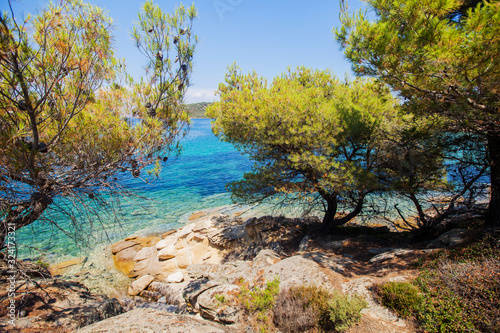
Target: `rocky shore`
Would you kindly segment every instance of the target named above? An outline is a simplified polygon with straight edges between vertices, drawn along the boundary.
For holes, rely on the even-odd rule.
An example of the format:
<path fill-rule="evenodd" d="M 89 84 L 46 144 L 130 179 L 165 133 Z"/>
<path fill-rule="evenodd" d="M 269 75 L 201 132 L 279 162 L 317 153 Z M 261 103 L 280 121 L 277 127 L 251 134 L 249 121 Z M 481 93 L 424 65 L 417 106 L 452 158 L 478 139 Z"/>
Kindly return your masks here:
<path fill-rule="evenodd" d="M 99 332 L 252 332 L 252 328 L 235 300 L 242 291 L 261 286 L 274 279 L 279 279 L 281 290 L 300 285 L 313 285 L 363 296 L 369 305 L 362 311 L 361 322 L 348 332 L 414 332 L 412 324 L 398 317 L 375 301 L 371 288 L 374 284 L 389 281 L 405 281 L 416 275 L 411 265 L 416 258 L 437 248 L 457 245 L 473 235 L 467 230 L 452 230 L 430 243 L 409 245 L 382 226 L 368 233 L 354 227 L 346 234 L 324 236 L 318 230 L 319 221 L 314 218 L 302 219 L 269 216 L 244 219 L 239 216 L 229 216 L 212 211 L 194 213 L 190 219 L 191 223 L 179 229 L 166 232 L 161 235 L 132 236 L 109 246 L 107 259 L 121 275 L 121 287 L 105 296 L 92 294 L 83 284 L 58 280 L 57 276 L 69 268 L 82 266 L 82 259 L 50 266 L 49 271 L 57 278 L 47 278 L 42 289 L 47 292 L 34 293 L 34 305 L 17 321 L 15 327 L 1 327 L 14 332 L 40 332 L 56 328 L 61 331 Z M 88 267 L 76 273 L 75 279 L 92 276 Z M 52 304 L 49 309 L 42 304 Z"/>

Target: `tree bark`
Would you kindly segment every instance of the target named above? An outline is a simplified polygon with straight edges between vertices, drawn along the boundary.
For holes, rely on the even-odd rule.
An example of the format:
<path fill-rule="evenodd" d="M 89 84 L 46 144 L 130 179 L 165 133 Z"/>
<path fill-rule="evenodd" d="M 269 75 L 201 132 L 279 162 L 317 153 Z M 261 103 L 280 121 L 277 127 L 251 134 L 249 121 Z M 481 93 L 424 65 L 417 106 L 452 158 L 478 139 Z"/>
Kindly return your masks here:
<path fill-rule="evenodd" d="M 500 227 L 500 133 L 494 132 L 496 133 L 490 133 L 487 138 L 488 140 L 488 146 L 490 166 L 491 178 L 490 176 L 491 193 L 488 211 L 486 218 L 486 222 L 487 226 L 492 227 Z"/>
<path fill-rule="evenodd" d="M 51 203 L 50 200 L 43 199 L 39 201 L 31 202 L 31 205 L 21 205 L 14 209 L 10 211 L 0 223 L 0 251 L 3 251 L 7 246 L 6 239 L 10 232 L 15 232 L 23 227 L 28 225 L 37 220 L 48 207 Z"/>
<path fill-rule="evenodd" d="M 336 216 L 338 206 L 336 194 L 332 194 L 322 193 L 320 192 L 321 197 L 326 201 L 325 214 L 323 218 L 323 224 L 325 227 L 325 229 L 330 229 L 333 227 L 335 227 L 334 223 L 335 219 L 335 214 Z"/>

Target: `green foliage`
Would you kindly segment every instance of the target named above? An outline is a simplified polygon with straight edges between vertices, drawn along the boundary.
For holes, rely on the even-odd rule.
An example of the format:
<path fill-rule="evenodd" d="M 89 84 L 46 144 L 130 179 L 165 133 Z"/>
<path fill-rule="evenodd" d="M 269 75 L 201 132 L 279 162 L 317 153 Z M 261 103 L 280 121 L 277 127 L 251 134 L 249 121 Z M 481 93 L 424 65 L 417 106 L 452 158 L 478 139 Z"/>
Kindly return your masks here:
<path fill-rule="evenodd" d="M 377 285 L 375 290 L 383 306 L 390 308 L 403 317 L 407 317 L 411 315 L 415 312 L 422 301 L 422 297 L 417 287 L 410 283 L 404 282 L 389 282 L 379 285 Z"/>
<path fill-rule="evenodd" d="M 359 296 L 348 296 L 334 290 L 331 298 L 328 303 L 329 307 L 328 312 L 330 320 L 336 332 L 342 332 L 348 330 L 353 325 L 360 320 L 361 316 L 360 311 L 367 306 L 367 302 Z"/>
<path fill-rule="evenodd" d="M 252 316 L 256 321 L 256 325 L 259 329 L 260 332 L 268 332 L 269 328 L 272 324 L 272 316 L 271 312 L 275 303 L 276 297 L 279 293 L 279 286 L 280 282 L 278 277 L 276 277 L 271 281 L 267 282 L 264 288 L 255 287 L 250 289 L 243 287 L 239 295 L 239 299 L 248 314 Z"/>
<path fill-rule="evenodd" d="M 227 301 L 224 295 L 222 294 L 217 294 L 214 296 L 217 301 L 221 304 L 225 304 Z"/>
<path fill-rule="evenodd" d="M 500 316 L 500 304 L 498 296 L 500 292 L 500 263 L 499 259 L 500 251 L 500 242 L 498 238 L 490 235 L 466 247 L 450 250 L 442 250 L 427 256 L 419 260 L 416 266 L 420 269 L 420 275 L 413 283 L 421 290 L 422 294 L 418 303 L 411 302 L 413 293 L 398 291 L 387 292 L 378 287 L 378 294 L 383 298 L 389 299 L 390 304 L 397 308 L 404 308 L 406 303 L 413 303 L 417 306 L 408 307 L 413 313 L 424 330 L 430 332 L 500 332 L 500 324 L 498 320 Z"/>
<path fill-rule="evenodd" d="M 377 177 L 379 161 L 377 143 L 383 129 L 396 115 L 397 103 L 388 90 L 371 80 L 340 81 L 329 72 L 299 68 L 295 71 L 289 71 L 276 78 L 270 85 L 255 73 L 243 75 L 236 66 L 231 66 L 226 75 L 225 83 L 219 84 L 220 101 L 207 108 L 207 116 L 214 119 L 213 130 L 222 139 L 234 144 L 255 162 L 252 172 L 245 174 L 243 180 L 234 182 L 228 185 L 234 197 L 247 202 L 259 202 L 277 195 L 284 199 L 301 200 L 311 206 L 324 204 L 326 208 L 324 221 L 330 224 L 344 224 L 360 212 L 365 198 L 368 194 L 381 188 Z M 348 213 L 336 215 L 344 208 Z"/>
<path fill-rule="evenodd" d="M 271 281 L 267 282 L 265 288 L 255 288 L 251 290 L 249 289 L 243 288 L 241 294 L 240 292 L 240 297 L 245 308 L 249 312 L 264 312 L 272 309 L 274 304 L 276 295 L 279 293 L 279 278 L 276 278 Z"/>
<path fill-rule="evenodd" d="M 500 314 L 500 305 L 498 297 L 500 293 L 500 263 L 498 259 L 500 254 L 500 242 L 497 237 L 488 236 L 478 242 L 464 248 L 453 250 L 443 250 L 431 256 L 421 264 L 421 273 L 415 282 L 424 294 L 423 302 L 417 311 L 417 318 L 428 332 L 464 332 L 468 331 L 485 332 L 500 332 L 500 324 L 498 320 Z"/>
<path fill-rule="evenodd" d="M 148 32 L 136 27 L 137 47 L 152 61 L 151 55 L 162 50 L 165 54 L 162 61 L 155 60 L 159 70 L 147 73 L 147 82 L 134 83 L 125 72 L 123 63 L 115 57 L 112 19 L 102 9 L 79 0 L 71 0 L 50 4 L 37 15 L 27 17 L 24 22 L 15 21 L 6 11 L 0 15 L 0 187 L 1 250 L 8 223 L 13 223 L 19 229 L 35 221 L 57 199 L 59 203 L 58 211 L 68 213 L 73 219 L 74 232 L 69 235 L 79 240 L 89 239 L 84 232 L 91 228 L 98 211 L 113 212 L 98 193 L 116 194 L 121 189 L 116 181 L 118 171 L 131 172 L 135 177 L 146 176 L 140 170 L 153 164 L 156 169 L 149 174 L 153 178 L 157 175 L 160 160 L 179 151 L 179 142 L 188 121 L 187 117 L 177 106 L 181 104 L 185 89 L 189 82 L 195 38 L 191 33 L 191 25 L 196 13 L 194 7 L 187 9 L 181 6 L 171 15 L 164 14 L 159 7 L 149 2 L 145 4 L 139 18 L 138 26 L 156 26 L 158 31 L 154 38 L 145 38 Z M 83 223 L 73 215 L 76 210 L 86 217 L 88 224 Z M 177 43 L 171 43 L 172 34 L 181 36 Z M 170 56 L 177 56 L 182 64 L 174 65 L 175 61 Z M 141 118 L 141 121 L 132 120 L 131 116 Z"/>
<path fill-rule="evenodd" d="M 282 292 L 278 297 L 274 311 L 274 321 L 279 328 L 292 332 L 302 332 L 311 329 L 327 332 L 333 331 L 338 332 L 345 331 L 361 319 L 360 311 L 368 305 L 365 300 L 358 296 L 349 296 L 335 290 L 330 291 L 316 286 L 298 286 Z"/>
<path fill-rule="evenodd" d="M 348 14 L 346 5 L 342 7 L 342 27 L 333 31 L 357 75 L 375 77 L 387 84 L 404 99 L 406 109 L 413 114 L 438 116 L 446 120 L 447 126 L 445 132 L 463 135 L 460 143 L 451 141 L 441 146 L 447 147 L 449 143 L 455 151 L 454 158 L 460 171 L 455 174 L 462 186 L 451 195 L 476 191 L 470 184 L 476 182 L 476 175 L 461 176 L 474 168 L 483 174 L 491 165 L 491 199 L 488 223 L 500 224 L 500 194 L 500 152 L 497 148 L 500 141 L 499 115 L 500 95 L 498 84 L 500 77 L 500 7 L 498 2 L 450 0 L 427 2 L 415 0 L 367 0 L 368 7 L 375 15 L 375 19 L 368 19 L 365 13 L 361 11 L 353 15 Z M 476 156 L 471 159 L 467 155 Z"/>

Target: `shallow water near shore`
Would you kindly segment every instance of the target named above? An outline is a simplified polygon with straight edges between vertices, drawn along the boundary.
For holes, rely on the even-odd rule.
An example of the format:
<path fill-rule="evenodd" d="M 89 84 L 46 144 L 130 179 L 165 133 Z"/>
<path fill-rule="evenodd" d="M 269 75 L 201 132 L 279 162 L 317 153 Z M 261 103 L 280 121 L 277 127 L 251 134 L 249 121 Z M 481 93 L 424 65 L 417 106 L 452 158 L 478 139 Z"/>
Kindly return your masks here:
<path fill-rule="evenodd" d="M 97 226 L 93 237 L 89 242 L 95 247 L 115 242 L 137 232 L 144 234 L 160 233 L 184 225 L 193 212 L 223 206 L 233 209 L 230 195 L 225 189 L 225 183 L 241 178 L 243 173 L 250 170 L 251 162 L 230 144 L 222 142 L 212 133 L 209 119 L 194 119 L 189 132 L 182 142 L 183 149 L 181 155 L 164 163 L 159 179 L 150 185 L 129 175 L 123 179 L 123 186 L 137 195 L 120 198 L 118 225 L 109 216 L 103 216 L 100 222 L 94 220 L 94 224 L 102 223 L 102 227 Z M 17 240 L 20 258 L 41 258 L 45 261 L 51 262 L 78 256 L 86 256 L 92 249 L 79 246 L 69 237 L 49 223 L 41 220 L 17 232 Z M 48 212 L 64 230 L 71 231 L 71 220 L 63 215 L 52 212 Z"/>

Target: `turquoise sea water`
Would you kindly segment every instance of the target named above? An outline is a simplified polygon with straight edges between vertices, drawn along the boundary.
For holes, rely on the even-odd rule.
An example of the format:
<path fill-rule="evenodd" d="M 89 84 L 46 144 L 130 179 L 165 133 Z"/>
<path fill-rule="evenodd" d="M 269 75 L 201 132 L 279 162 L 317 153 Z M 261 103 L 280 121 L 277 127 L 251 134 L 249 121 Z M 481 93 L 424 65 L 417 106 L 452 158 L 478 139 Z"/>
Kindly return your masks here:
<path fill-rule="evenodd" d="M 230 196 L 225 189 L 225 183 L 241 178 L 244 172 L 250 170 L 251 162 L 237 151 L 231 144 L 221 142 L 211 131 L 209 119 L 194 119 L 189 132 L 182 142 L 183 150 L 179 157 L 164 163 L 160 177 L 154 184 L 147 184 L 142 180 L 128 176 L 123 183 L 126 188 L 131 189 L 139 196 L 121 198 L 119 226 L 114 225 L 110 218 L 103 217 L 104 233 L 102 228 L 97 227 L 98 231 L 90 242 L 96 246 L 119 240 L 136 232 L 147 233 L 160 232 L 179 227 L 187 221 L 187 217 L 194 211 L 232 204 Z M 48 261 L 61 260 L 61 258 L 85 255 L 90 249 L 77 247 L 73 240 L 65 235 L 51 224 L 43 221 L 37 221 L 30 226 L 18 231 L 19 257 L 41 257 Z M 56 216 L 57 222 L 67 230 L 71 230 L 71 221 L 63 216 Z M 39 248 L 35 251 L 32 247 Z"/>

